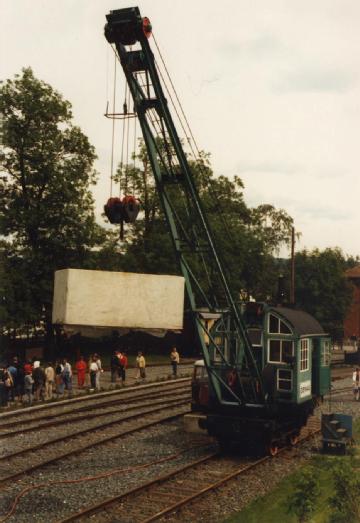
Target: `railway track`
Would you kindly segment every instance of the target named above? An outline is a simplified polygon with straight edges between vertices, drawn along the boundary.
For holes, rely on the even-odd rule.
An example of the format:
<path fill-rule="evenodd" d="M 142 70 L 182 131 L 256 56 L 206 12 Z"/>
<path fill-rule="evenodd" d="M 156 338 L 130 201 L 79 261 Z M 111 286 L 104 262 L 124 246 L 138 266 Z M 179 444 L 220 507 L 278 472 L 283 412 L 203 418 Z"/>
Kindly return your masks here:
<path fill-rule="evenodd" d="M 351 386 L 346 386 L 348 387 L 344 387 L 332 390 L 329 394 L 326 394 L 325 398 L 328 400 L 335 396 L 339 396 L 343 394 L 353 393 L 353 387 Z"/>
<path fill-rule="evenodd" d="M 174 381 L 170 381 L 158 382 L 115 390 L 84 395 L 67 399 L 35 405 L 31 407 L 20 408 L 12 411 L 4 412 L 0 414 L 0 428 L 10 424 L 14 425 L 27 419 L 34 419 L 34 413 L 45 413 L 53 410 L 57 416 L 63 409 L 64 415 L 67 412 L 73 412 L 78 404 L 82 408 L 101 406 L 110 402 L 113 397 L 115 402 L 117 398 L 125 398 L 130 395 L 134 398 L 139 394 L 150 392 L 155 389 L 162 390 L 177 387 L 186 383 L 190 384 L 191 378 L 181 378 Z M 47 415 L 41 414 L 40 417 Z"/>
<path fill-rule="evenodd" d="M 42 415 L 25 420 L 19 420 L 5 423 L 0 425 L 0 440 L 6 438 L 61 425 L 61 426 L 79 423 L 88 420 L 98 419 L 102 417 L 109 416 L 131 410 L 135 410 L 144 406 L 145 403 L 156 400 L 160 400 L 167 394 L 171 393 L 174 399 L 177 399 L 187 392 L 189 393 L 189 386 L 186 384 L 175 387 L 167 388 L 156 391 L 149 391 L 144 394 L 122 396 L 116 399 L 112 399 L 98 403 L 63 412 Z M 19 427 L 15 430 L 6 430 L 14 427 Z"/>
<path fill-rule="evenodd" d="M 180 398 L 154 401 L 150 407 L 139 407 L 137 413 L 127 414 L 123 411 L 122 416 L 109 422 L 104 423 L 35 445 L 5 455 L 0 458 L 0 486 L 5 486 L 22 476 L 59 460 L 112 441 L 116 439 L 162 422 L 171 420 L 181 416 L 189 411 L 190 396 L 188 392 Z"/>
<path fill-rule="evenodd" d="M 114 497 L 108 498 L 97 504 L 90 506 L 59 521 L 58 523 L 81 522 L 96 521 L 96 523 L 113 523 L 118 520 L 124 523 L 149 523 L 170 515 L 186 507 L 199 498 L 224 485 L 228 482 L 272 459 L 268 456 L 258 459 L 226 457 L 215 451 L 197 460 L 180 467 L 173 471 L 159 476 L 154 479 Z M 300 437 L 300 443 L 320 431 L 320 423 L 314 416 L 302 431 Z M 279 453 L 291 452 L 295 449 L 282 448 Z"/>

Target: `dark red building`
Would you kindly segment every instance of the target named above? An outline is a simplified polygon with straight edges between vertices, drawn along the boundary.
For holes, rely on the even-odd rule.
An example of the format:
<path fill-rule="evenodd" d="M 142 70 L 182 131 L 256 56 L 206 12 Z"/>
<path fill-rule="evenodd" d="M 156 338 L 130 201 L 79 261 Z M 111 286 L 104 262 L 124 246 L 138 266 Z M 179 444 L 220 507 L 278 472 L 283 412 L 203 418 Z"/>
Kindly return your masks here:
<path fill-rule="evenodd" d="M 346 271 L 346 277 L 350 280 L 353 285 L 353 299 L 347 315 L 344 321 L 344 338 L 356 337 L 360 340 L 360 266 L 358 266 L 353 268 Z"/>

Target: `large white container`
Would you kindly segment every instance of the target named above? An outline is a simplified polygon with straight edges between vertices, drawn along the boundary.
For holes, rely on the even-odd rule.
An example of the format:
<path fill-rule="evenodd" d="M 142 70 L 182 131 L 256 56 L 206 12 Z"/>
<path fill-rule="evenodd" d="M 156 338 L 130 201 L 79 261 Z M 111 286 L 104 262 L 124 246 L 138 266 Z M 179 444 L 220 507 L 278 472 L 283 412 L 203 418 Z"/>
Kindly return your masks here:
<path fill-rule="evenodd" d="M 52 322 L 58 324 L 69 326 L 80 326 L 126 328 L 180 330 L 183 326 L 184 290 L 184 278 L 176 276 L 129 273 L 73 269 L 63 269 L 55 272 L 55 279 Z"/>

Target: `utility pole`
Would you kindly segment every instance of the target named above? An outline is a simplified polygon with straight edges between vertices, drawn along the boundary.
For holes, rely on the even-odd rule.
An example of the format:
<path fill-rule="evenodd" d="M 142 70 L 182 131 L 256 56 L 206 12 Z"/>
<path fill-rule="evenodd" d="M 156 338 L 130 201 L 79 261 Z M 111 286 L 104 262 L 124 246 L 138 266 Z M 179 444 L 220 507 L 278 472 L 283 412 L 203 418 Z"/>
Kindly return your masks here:
<path fill-rule="evenodd" d="M 295 229 L 296 228 L 292 227 L 291 236 L 291 272 L 290 293 L 290 303 L 294 305 L 295 303 Z"/>

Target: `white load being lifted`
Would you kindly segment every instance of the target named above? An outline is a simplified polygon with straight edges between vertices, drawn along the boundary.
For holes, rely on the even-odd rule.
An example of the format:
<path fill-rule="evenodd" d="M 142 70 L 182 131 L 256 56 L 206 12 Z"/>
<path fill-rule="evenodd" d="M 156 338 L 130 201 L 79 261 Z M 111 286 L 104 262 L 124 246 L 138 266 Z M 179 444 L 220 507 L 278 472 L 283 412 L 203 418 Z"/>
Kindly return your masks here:
<path fill-rule="evenodd" d="M 168 330 L 177 331 L 183 329 L 184 293 L 184 278 L 179 276 L 144 274 L 75 269 L 63 269 L 55 272 L 55 277 L 52 322 L 61 325 L 71 332 L 80 332 L 86 335 L 87 328 L 103 331 L 109 329 L 118 330 L 122 333 L 128 329 L 143 330 L 159 334 L 164 333 Z"/>

